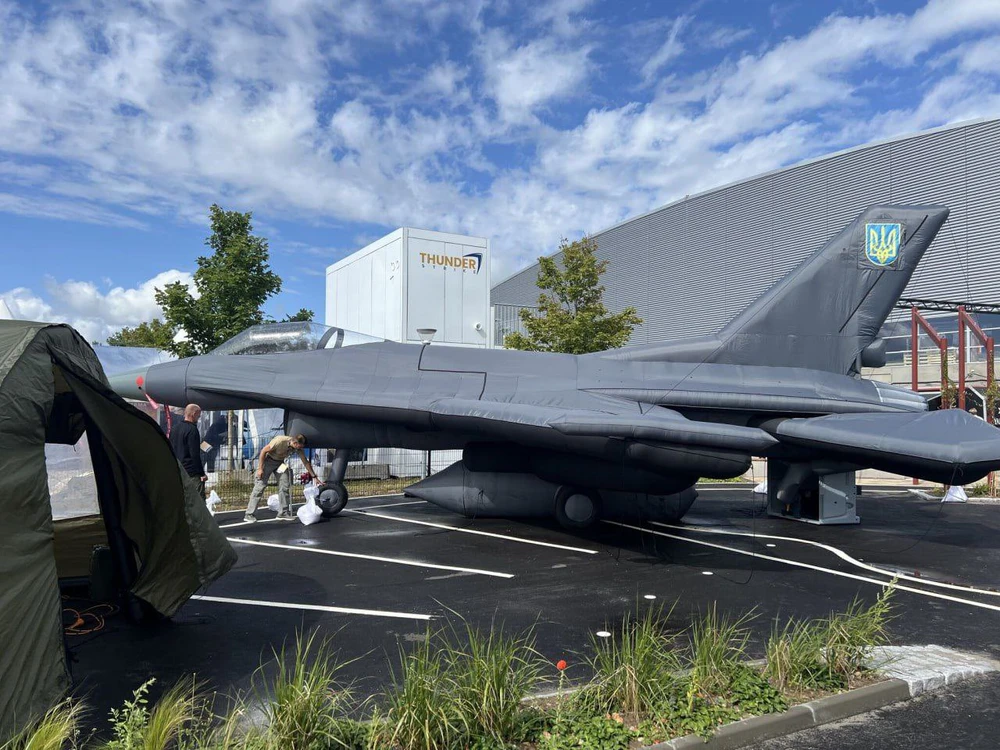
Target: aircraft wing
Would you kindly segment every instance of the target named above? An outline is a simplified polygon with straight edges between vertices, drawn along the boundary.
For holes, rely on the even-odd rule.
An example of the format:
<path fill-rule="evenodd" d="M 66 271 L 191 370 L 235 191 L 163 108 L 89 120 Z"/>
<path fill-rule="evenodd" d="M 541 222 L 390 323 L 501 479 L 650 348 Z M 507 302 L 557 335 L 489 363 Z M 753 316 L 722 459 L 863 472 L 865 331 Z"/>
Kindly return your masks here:
<path fill-rule="evenodd" d="M 659 407 L 646 412 L 613 413 L 592 410 L 461 399 L 441 399 L 432 405 L 432 422 L 437 426 L 490 432 L 498 437 L 513 438 L 519 429 L 550 429 L 568 436 L 599 437 L 614 437 L 665 443 L 679 446 L 734 450 L 747 452 L 760 451 L 777 444 L 778 440 L 761 429 L 689 420 L 677 412 Z"/>
<path fill-rule="evenodd" d="M 922 478 L 947 484 L 966 484 L 982 478 L 1000 463 L 1000 430 L 962 410 L 949 409 L 930 412 L 917 412 L 890 414 L 842 414 L 803 419 L 794 418 L 781 421 L 774 429 L 774 433 L 783 444 L 813 449 L 858 465 Z"/>
<path fill-rule="evenodd" d="M 469 430 L 500 440 L 517 440 L 536 430 L 553 430 L 566 436 L 623 438 L 686 448 L 738 451 L 766 457 L 794 456 L 796 460 L 838 461 L 864 468 L 872 468 L 949 484 L 966 484 L 980 479 L 1000 464 L 1000 430 L 959 409 L 924 412 L 848 414 L 774 420 L 759 428 L 691 420 L 676 412 L 659 406 L 644 412 L 615 413 L 590 410 L 465 399 L 440 399 L 431 405 L 431 423 L 442 428 Z"/>

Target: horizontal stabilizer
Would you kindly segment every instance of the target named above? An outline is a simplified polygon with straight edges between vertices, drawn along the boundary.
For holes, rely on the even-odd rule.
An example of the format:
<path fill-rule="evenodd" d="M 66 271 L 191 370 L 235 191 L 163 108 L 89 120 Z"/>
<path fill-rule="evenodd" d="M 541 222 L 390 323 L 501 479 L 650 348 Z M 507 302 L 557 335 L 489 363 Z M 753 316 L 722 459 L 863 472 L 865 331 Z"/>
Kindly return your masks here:
<path fill-rule="evenodd" d="M 772 432 L 782 443 L 818 450 L 849 463 L 946 484 L 962 485 L 977 481 L 1000 467 L 1000 430 L 962 410 L 951 409 L 931 412 L 888 414 L 839 414 L 806 419 L 790 419 L 779 422 Z"/>

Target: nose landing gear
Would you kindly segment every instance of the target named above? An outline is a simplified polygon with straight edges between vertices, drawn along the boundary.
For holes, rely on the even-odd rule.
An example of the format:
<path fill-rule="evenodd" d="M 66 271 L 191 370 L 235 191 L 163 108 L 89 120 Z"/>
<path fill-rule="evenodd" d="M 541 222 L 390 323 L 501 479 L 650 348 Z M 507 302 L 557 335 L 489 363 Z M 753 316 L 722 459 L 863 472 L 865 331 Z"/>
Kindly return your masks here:
<path fill-rule="evenodd" d="M 349 495 L 343 481 L 346 474 L 349 452 L 345 449 L 335 449 L 333 459 L 325 482 L 321 488 L 318 503 L 323 513 L 323 518 L 331 518 L 339 514 L 347 506 Z"/>

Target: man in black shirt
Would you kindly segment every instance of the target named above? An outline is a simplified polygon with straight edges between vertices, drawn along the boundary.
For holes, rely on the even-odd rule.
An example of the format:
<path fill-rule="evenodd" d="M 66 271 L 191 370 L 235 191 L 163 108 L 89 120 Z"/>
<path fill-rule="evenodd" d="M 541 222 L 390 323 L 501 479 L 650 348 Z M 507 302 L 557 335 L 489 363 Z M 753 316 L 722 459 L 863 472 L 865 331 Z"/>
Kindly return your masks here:
<path fill-rule="evenodd" d="M 175 455 L 188 475 L 199 480 L 201 496 L 205 498 L 205 484 L 207 480 L 203 466 L 201 454 L 201 440 L 197 425 L 202 409 L 196 404 L 188 404 L 184 412 L 184 420 L 172 428 L 169 438 L 170 443 Z"/>

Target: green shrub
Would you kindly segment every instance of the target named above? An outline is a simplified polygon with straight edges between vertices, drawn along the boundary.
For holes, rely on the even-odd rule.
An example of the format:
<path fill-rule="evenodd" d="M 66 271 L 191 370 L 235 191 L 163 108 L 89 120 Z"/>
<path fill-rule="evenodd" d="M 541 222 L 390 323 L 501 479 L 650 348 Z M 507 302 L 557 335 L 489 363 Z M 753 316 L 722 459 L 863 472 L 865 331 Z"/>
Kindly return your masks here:
<path fill-rule="evenodd" d="M 733 672 L 726 699 L 744 715 L 761 715 L 780 712 L 788 709 L 788 703 L 781 692 L 771 684 L 765 675 L 748 665 L 742 664 Z"/>
<path fill-rule="evenodd" d="M 588 660 L 595 679 L 580 693 L 579 700 L 597 714 L 619 713 L 628 714 L 644 714 L 663 704 L 671 694 L 677 683 L 676 673 L 680 670 L 680 660 L 674 648 L 674 638 L 665 630 L 665 622 L 669 617 L 661 606 L 648 608 L 636 617 L 626 615 L 622 620 L 620 632 L 609 638 L 591 637 L 592 656 Z"/>
<path fill-rule="evenodd" d="M 536 741 L 536 746 L 541 750 L 579 750 L 583 748 L 590 750 L 627 750 L 631 741 L 639 736 L 621 721 L 607 716 L 594 715 L 584 712 L 571 712 L 558 716 Z"/>
<path fill-rule="evenodd" d="M 196 747 L 195 737 L 201 732 L 209 718 L 205 701 L 199 694 L 201 685 L 192 677 L 182 679 L 163 694 L 151 710 L 148 704 L 148 692 L 155 679 L 151 678 L 134 691 L 132 700 L 126 701 L 122 709 L 111 709 L 111 720 L 112 738 L 103 746 L 105 750 L 164 750 Z"/>
<path fill-rule="evenodd" d="M 646 719 L 639 723 L 637 732 L 646 744 L 664 741 L 672 738 L 689 734 L 697 734 L 704 737 L 710 736 L 718 726 L 741 718 L 740 711 L 727 703 L 722 703 L 696 696 L 690 701 L 686 695 L 677 695 L 673 700 L 661 706 Z"/>
<path fill-rule="evenodd" d="M 81 704 L 67 700 L 60 703 L 48 710 L 42 717 L 25 728 L 0 746 L 0 750 L 64 750 L 64 748 L 76 748 L 79 731 L 79 726 L 83 713 L 83 708 Z"/>

